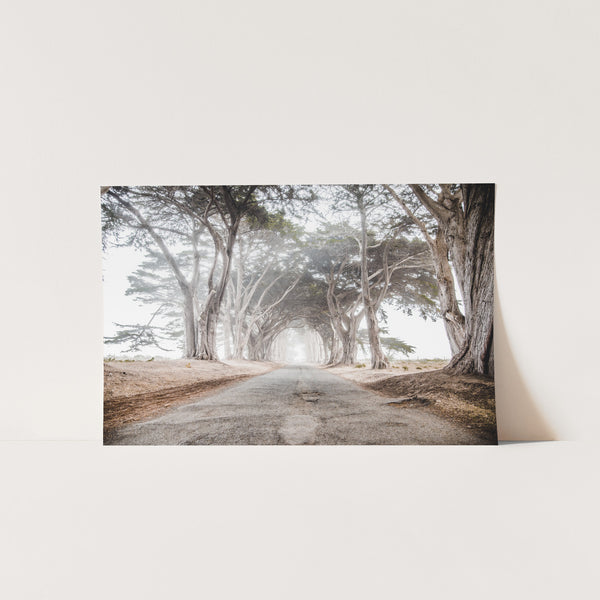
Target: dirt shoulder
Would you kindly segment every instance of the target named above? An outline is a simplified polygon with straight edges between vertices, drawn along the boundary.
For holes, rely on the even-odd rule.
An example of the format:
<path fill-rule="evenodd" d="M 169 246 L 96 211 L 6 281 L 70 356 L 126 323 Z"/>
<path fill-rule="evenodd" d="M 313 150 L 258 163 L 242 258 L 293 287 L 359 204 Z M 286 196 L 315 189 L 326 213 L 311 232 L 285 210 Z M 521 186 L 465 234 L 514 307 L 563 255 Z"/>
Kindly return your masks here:
<path fill-rule="evenodd" d="M 126 424 L 157 417 L 170 409 L 187 403 L 215 390 L 270 371 L 278 367 L 276 363 L 244 361 L 203 361 L 182 359 L 178 360 L 129 361 L 104 361 L 104 429 L 105 435 L 116 428 Z"/>
<path fill-rule="evenodd" d="M 333 367 L 328 370 L 382 396 L 395 399 L 392 404 L 400 410 L 407 410 L 417 407 L 435 414 L 467 428 L 475 430 L 486 439 L 493 441 L 497 440 L 495 405 L 495 389 L 493 380 L 485 377 L 451 375 L 442 370 L 443 361 L 413 361 L 417 363 L 429 362 L 429 368 L 423 366 L 417 372 L 415 364 L 410 372 L 398 373 L 398 367 L 378 371 L 352 367 Z"/>

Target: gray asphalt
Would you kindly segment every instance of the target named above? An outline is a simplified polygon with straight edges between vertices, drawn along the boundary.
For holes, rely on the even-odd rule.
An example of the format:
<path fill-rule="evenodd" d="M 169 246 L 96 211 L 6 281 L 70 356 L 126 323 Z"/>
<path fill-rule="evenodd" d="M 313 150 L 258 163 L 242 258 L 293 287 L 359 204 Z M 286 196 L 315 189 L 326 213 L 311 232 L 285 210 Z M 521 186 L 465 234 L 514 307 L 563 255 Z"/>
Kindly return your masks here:
<path fill-rule="evenodd" d="M 112 445 L 265 445 L 288 444 L 347 445 L 464 444 L 482 444 L 482 440 L 473 432 L 458 426 L 418 408 L 405 408 L 387 405 L 394 399 L 381 397 L 323 369 L 304 365 L 289 365 L 230 387 L 184 406 L 176 408 L 156 419 L 126 426 L 116 430 L 104 443 Z"/>

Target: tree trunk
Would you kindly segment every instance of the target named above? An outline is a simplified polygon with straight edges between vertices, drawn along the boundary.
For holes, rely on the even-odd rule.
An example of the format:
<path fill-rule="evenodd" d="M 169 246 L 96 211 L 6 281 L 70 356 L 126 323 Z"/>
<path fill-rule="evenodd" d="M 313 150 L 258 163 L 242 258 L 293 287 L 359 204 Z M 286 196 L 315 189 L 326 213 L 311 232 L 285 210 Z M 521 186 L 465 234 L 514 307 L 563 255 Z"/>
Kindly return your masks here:
<path fill-rule="evenodd" d="M 265 353 L 266 349 L 266 343 L 264 336 L 259 332 L 255 335 L 251 335 L 249 339 L 248 346 L 248 359 L 254 361 L 260 361 L 264 360 Z"/>
<path fill-rule="evenodd" d="M 191 292 L 184 294 L 184 316 L 185 350 L 185 358 L 194 358 L 198 356 L 198 336 L 197 323 L 194 300 L 192 293 Z"/>
<path fill-rule="evenodd" d="M 348 317 L 345 329 L 342 329 L 343 335 L 341 336 L 342 350 L 341 358 L 339 362 L 343 365 L 352 365 L 356 363 L 357 347 L 357 339 L 358 319 L 355 317 Z"/>
<path fill-rule="evenodd" d="M 240 320 L 239 314 L 236 318 L 236 323 L 234 331 L 233 356 L 234 359 L 242 359 L 244 352 L 244 343 L 247 337 L 242 332 L 242 324 Z"/>
<path fill-rule="evenodd" d="M 347 333 L 341 340 L 341 344 L 342 348 L 341 357 L 338 364 L 349 366 L 354 364 L 354 357 L 356 353 L 355 348 L 355 344 L 349 335 Z"/>
<path fill-rule="evenodd" d="M 246 337 L 243 332 L 246 315 L 242 308 L 242 292 L 244 269 L 244 265 L 238 253 L 237 261 L 235 284 L 235 293 L 233 305 L 233 358 L 242 360 L 243 356 Z M 240 252 L 239 247 L 237 252 Z"/>
<path fill-rule="evenodd" d="M 338 336 L 334 333 L 331 338 L 329 349 L 329 355 L 326 365 L 332 365 L 337 364 L 341 361 L 342 352 L 340 342 Z"/>
<path fill-rule="evenodd" d="M 225 307 L 223 319 L 223 328 L 224 350 L 224 354 L 226 359 L 232 359 L 232 351 L 231 347 L 232 339 L 231 308 L 231 304 L 230 295 L 227 293 L 225 301 Z"/>
<path fill-rule="evenodd" d="M 439 228 L 438 237 L 444 235 L 464 303 L 465 329 L 465 338 L 460 350 L 454 354 L 447 368 L 450 372 L 494 375 L 493 334 L 494 234 L 494 186 L 489 184 L 463 184 L 460 194 L 451 193 L 449 186 L 441 185 L 442 191 L 435 202 L 418 184 L 410 186 L 420 201 L 437 220 Z"/>
<path fill-rule="evenodd" d="M 332 345 L 330 357 L 328 364 L 334 364 L 351 365 L 355 363 L 357 350 L 356 336 L 358 323 L 356 317 L 352 315 L 340 315 L 335 305 L 333 295 L 333 285 L 331 281 L 327 297 L 331 324 L 334 334 L 334 342 Z"/>
<path fill-rule="evenodd" d="M 463 186 L 466 234 L 465 233 L 464 296 L 466 327 L 465 340 L 459 353 L 454 356 L 446 369 L 454 373 L 463 374 L 473 373 L 494 376 L 493 329 L 494 279 L 494 186 L 485 184 L 469 184 Z"/>
<path fill-rule="evenodd" d="M 199 359 L 204 360 L 218 360 L 216 341 L 216 335 L 220 312 L 226 288 L 228 283 L 231 266 L 231 258 L 237 234 L 239 223 L 235 223 L 228 232 L 227 242 L 225 248 L 221 250 L 222 268 L 218 283 L 214 289 L 210 290 L 200 322 L 201 327 L 200 334 L 200 346 Z"/>
<path fill-rule="evenodd" d="M 374 310 L 370 306 L 366 311 L 366 316 L 371 358 L 371 369 L 384 369 L 389 366 L 388 362 L 384 354 L 380 343 L 379 334 L 379 328 L 377 318 Z"/>
<path fill-rule="evenodd" d="M 322 332 L 317 329 L 315 331 L 318 337 L 318 358 L 317 360 L 318 364 L 323 364 L 327 355 L 327 342 Z"/>
<path fill-rule="evenodd" d="M 215 306 L 214 297 L 209 297 L 199 321 L 200 331 L 200 337 L 199 352 L 197 357 L 201 360 L 218 360 L 218 356 L 216 342 L 216 333 L 218 322 L 218 313 Z"/>
<path fill-rule="evenodd" d="M 264 342 L 263 346 L 262 356 L 261 360 L 273 360 L 273 348 L 275 340 L 272 338 Z"/>
<path fill-rule="evenodd" d="M 452 356 L 456 355 L 462 347 L 465 339 L 465 319 L 459 307 L 454 284 L 454 278 L 448 258 L 448 248 L 444 236 L 439 234 L 429 243 L 439 290 L 440 309 L 451 350 Z"/>
<path fill-rule="evenodd" d="M 363 304 L 367 325 L 371 358 L 371 369 L 383 369 L 389 366 L 382 349 L 379 337 L 379 329 L 376 312 L 376 308 L 370 292 L 368 268 L 367 263 L 367 233 L 366 210 L 361 197 L 357 197 L 357 203 L 361 219 L 361 242 L 360 246 L 361 256 L 361 283 Z"/>

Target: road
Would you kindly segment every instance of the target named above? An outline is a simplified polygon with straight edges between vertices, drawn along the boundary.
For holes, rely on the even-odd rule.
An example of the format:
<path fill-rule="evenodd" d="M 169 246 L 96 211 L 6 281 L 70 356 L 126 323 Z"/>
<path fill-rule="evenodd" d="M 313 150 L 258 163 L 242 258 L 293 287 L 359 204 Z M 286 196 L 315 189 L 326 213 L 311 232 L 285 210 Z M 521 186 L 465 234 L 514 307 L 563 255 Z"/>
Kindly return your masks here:
<path fill-rule="evenodd" d="M 155 419 L 125 426 L 113 432 L 104 444 L 129 445 L 241 445 L 310 444 L 325 445 L 348 444 L 354 445 L 371 444 L 397 445 L 408 444 L 479 444 L 483 443 L 474 432 L 446 421 L 420 408 L 403 408 L 387 404 L 393 399 L 379 396 L 323 369 L 302 365 L 288 365 L 263 375 L 255 377 L 173 410 Z"/>

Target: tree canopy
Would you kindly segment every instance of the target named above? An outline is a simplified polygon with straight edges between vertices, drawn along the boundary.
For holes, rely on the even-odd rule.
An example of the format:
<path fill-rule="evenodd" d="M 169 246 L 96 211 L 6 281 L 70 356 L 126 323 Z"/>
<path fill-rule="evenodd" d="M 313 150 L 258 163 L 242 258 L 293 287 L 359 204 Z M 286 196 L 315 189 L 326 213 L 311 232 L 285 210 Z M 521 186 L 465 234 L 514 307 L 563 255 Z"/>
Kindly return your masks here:
<path fill-rule="evenodd" d="M 284 330 L 301 327 L 314 332 L 315 354 L 331 364 L 354 364 L 359 347 L 369 351 L 372 368 L 386 367 L 392 356 L 414 352 L 414 341 L 390 336 L 386 326 L 390 311 L 400 311 L 416 317 L 443 321 L 453 355 L 452 368 L 489 373 L 493 365 L 489 309 L 493 230 L 493 189 L 464 185 L 369 185 L 249 186 L 143 186 L 102 188 L 103 246 L 131 246 L 144 253 L 144 258 L 129 278 L 128 294 L 152 309 L 151 317 L 143 323 L 121 323 L 107 343 L 126 344 L 131 351 L 179 343 L 184 356 L 197 359 L 240 358 L 271 360 Z M 478 241 L 478 232 L 488 235 Z"/>

